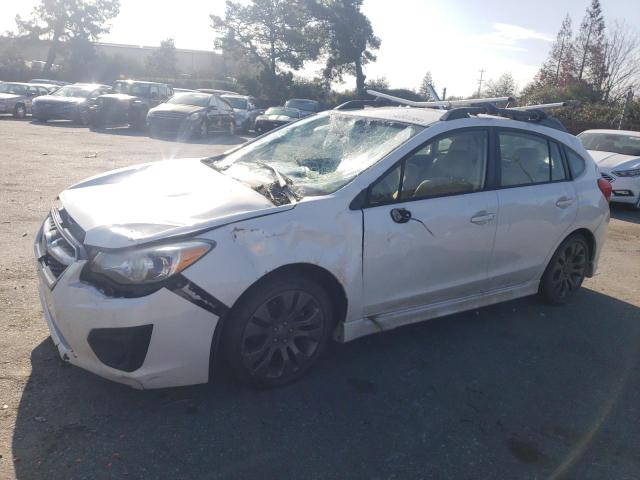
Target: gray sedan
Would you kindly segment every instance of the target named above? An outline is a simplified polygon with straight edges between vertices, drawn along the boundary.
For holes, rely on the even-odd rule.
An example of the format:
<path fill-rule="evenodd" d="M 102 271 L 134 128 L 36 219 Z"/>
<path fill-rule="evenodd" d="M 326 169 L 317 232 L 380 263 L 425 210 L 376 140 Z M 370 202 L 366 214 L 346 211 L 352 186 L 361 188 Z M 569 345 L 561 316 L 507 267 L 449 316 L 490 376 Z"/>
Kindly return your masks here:
<path fill-rule="evenodd" d="M 45 95 L 49 93 L 45 85 L 11 82 L 6 83 L 0 83 L 0 114 L 11 114 L 17 118 L 24 118 L 29 113 L 31 113 L 32 99 L 41 95 Z"/>

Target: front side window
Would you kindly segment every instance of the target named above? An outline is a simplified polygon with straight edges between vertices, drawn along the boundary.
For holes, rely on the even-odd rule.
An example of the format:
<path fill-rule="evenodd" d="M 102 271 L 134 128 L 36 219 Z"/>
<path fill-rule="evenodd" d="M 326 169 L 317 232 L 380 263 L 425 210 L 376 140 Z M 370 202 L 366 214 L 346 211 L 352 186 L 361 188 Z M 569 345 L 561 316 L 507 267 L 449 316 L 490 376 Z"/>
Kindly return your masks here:
<path fill-rule="evenodd" d="M 348 183 L 355 177 L 425 128 L 420 126 L 330 111 L 326 113 L 304 119 L 286 126 L 231 153 L 219 161 L 212 163 L 212 167 L 256 189 L 274 183 L 274 168 L 290 183 L 292 189 L 301 197 L 323 195 L 332 193 Z"/>
<path fill-rule="evenodd" d="M 488 145 L 488 132 L 484 130 L 469 130 L 450 134 L 432 141 L 405 160 L 405 164 L 401 195 L 402 199 L 420 198 L 478 191 L 484 188 L 486 172 Z"/>
<path fill-rule="evenodd" d="M 403 201 L 478 191 L 484 189 L 486 173 L 488 153 L 488 132 L 484 130 L 466 130 L 442 136 L 428 143 L 399 163 L 397 167 L 386 174 L 369 189 L 369 204 L 387 203 L 397 200 Z"/>
<path fill-rule="evenodd" d="M 501 177 L 501 186 L 507 187 L 542 183 L 566 179 L 559 150 L 555 142 L 551 142 L 544 138 L 520 132 L 499 132 Z"/>

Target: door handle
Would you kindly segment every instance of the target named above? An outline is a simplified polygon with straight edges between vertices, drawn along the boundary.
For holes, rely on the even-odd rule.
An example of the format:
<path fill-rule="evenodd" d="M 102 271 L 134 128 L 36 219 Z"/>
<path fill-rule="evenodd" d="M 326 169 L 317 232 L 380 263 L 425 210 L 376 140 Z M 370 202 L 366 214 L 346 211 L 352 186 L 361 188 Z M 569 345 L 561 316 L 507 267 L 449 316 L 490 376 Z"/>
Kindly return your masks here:
<path fill-rule="evenodd" d="M 412 215 L 410 211 L 404 208 L 394 208 L 390 211 L 390 215 L 393 221 L 397 223 L 406 223 L 410 221 L 412 217 Z"/>
<path fill-rule="evenodd" d="M 482 212 L 479 214 L 474 216 L 470 218 L 471 223 L 472 223 L 479 225 L 483 225 L 487 223 L 492 221 L 495 217 L 495 213 L 486 213 Z"/>
<path fill-rule="evenodd" d="M 556 206 L 560 208 L 566 208 L 573 204 L 575 200 L 574 198 L 570 197 L 563 196 L 556 201 Z"/>

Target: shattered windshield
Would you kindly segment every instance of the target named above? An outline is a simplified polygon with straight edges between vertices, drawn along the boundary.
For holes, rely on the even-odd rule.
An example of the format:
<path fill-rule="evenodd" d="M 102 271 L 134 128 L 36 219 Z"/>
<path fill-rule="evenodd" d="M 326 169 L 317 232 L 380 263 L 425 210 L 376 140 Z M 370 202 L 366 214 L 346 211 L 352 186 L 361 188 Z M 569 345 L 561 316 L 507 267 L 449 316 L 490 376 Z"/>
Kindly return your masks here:
<path fill-rule="evenodd" d="M 343 114 L 336 112 L 328 112 L 307 118 L 283 128 L 231 153 L 218 162 L 212 163 L 213 167 L 259 191 L 266 185 L 276 184 L 273 169 L 286 179 L 290 190 L 298 197 L 322 195 L 334 192 L 420 131 L 423 127 L 384 120 Z"/>

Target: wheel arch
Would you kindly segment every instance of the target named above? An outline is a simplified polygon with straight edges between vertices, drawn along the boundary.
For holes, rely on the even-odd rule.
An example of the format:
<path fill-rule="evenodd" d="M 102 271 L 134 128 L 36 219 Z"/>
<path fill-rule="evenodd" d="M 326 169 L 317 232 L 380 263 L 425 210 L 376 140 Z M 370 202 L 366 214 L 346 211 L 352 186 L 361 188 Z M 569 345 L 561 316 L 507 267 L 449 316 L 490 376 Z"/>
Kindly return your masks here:
<path fill-rule="evenodd" d="M 209 361 L 209 382 L 213 379 L 219 355 L 220 342 L 231 314 L 253 290 L 263 283 L 282 275 L 302 275 L 310 277 L 325 289 L 331 300 L 333 308 L 333 323 L 335 328 L 345 321 L 347 313 L 348 301 L 344 287 L 335 275 L 328 270 L 315 264 L 305 263 L 294 263 L 283 265 L 268 272 L 251 284 L 235 301 L 227 313 L 222 316 L 212 338 L 211 351 Z"/>
<path fill-rule="evenodd" d="M 587 272 L 587 277 L 592 277 L 594 273 L 594 260 L 596 252 L 596 239 L 594 234 L 588 229 L 583 227 L 575 229 L 565 236 L 559 245 L 560 245 L 568 238 L 573 235 L 580 235 L 584 237 L 587 242 L 589 249 L 589 262 Z M 559 248 L 559 246 L 555 249 Z"/>
<path fill-rule="evenodd" d="M 298 275 L 305 276 L 312 279 L 325 289 L 332 302 L 333 308 L 334 324 L 338 325 L 344 321 L 347 313 L 348 301 L 344 287 L 335 275 L 325 268 L 312 263 L 294 263 L 283 265 L 268 272 L 258 279 L 246 289 L 234 303 L 230 310 L 232 310 L 254 289 L 262 283 L 279 276 L 294 275 Z"/>

